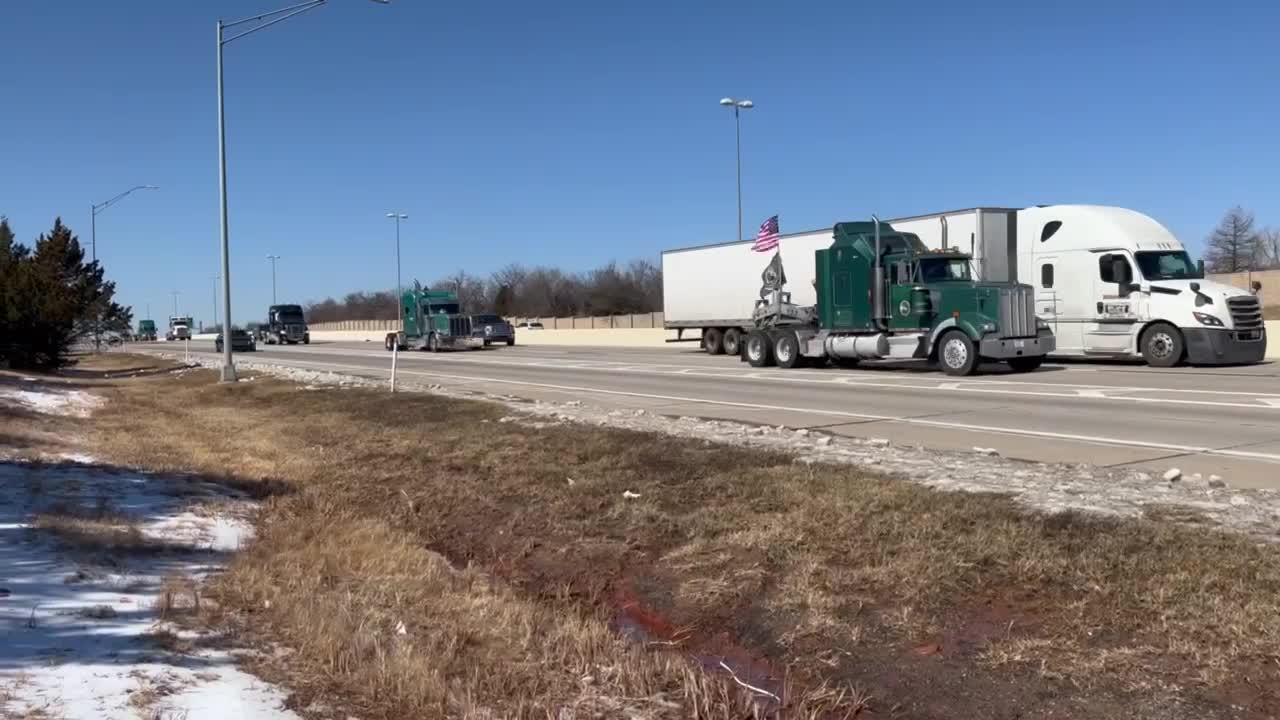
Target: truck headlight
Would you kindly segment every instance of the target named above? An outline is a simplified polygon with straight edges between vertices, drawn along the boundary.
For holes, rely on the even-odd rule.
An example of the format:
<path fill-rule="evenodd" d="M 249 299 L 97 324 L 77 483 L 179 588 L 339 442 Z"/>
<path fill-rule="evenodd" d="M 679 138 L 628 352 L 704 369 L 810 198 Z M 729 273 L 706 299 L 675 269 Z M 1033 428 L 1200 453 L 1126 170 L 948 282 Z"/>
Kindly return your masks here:
<path fill-rule="evenodd" d="M 985 333 L 995 332 L 997 326 L 993 323 L 987 322 L 989 323 L 985 323 L 981 326 L 981 330 Z"/>
<path fill-rule="evenodd" d="M 1214 315 L 1197 312 L 1193 312 L 1193 315 L 1196 320 L 1202 324 L 1213 327 L 1223 327 L 1223 321 Z"/>
<path fill-rule="evenodd" d="M 1046 330 L 1050 329 L 1050 325 L 1046 321 L 1041 318 L 1037 316 L 1036 319 L 1036 326 L 1037 330 Z"/>

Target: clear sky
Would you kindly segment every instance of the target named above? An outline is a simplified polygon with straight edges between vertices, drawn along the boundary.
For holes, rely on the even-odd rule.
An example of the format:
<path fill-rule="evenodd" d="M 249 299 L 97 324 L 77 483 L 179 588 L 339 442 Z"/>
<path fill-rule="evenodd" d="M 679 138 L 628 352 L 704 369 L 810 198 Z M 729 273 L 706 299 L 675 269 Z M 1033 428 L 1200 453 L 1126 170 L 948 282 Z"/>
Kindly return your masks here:
<path fill-rule="evenodd" d="M 461 268 L 483 274 L 514 261 L 584 269 L 613 258 L 656 257 L 663 248 L 731 239 L 736 231 L 733 114 L 716 104 L 724 94 L 753 99 L 757 107 L 743 116 L 745 231 L 777 212 L 785 233 L 878 214 L 889 217 L 970 206 L 1084 202 L 1129 206 L 1158 218 L 1196 250 L 1226 208 L 1239 203 L 1256 211 L 1260 224 L 1280 224 L 1280 6 L 1265 2 L 864 2 L 514 1 L 460 2 L 333 0 L 326 6 L 228 46 L 226 69 L 234 317 L 238 323 L 263 316 L 271 295 L 268 253 L 279 254 L 279 301 L 303 301 L 394 285 L 394 235 L 387 211 L 403 210 L 403 276 L 428 280 Z M 214 34 L 216 18 L 234 19 L 289 4 L 287 0 L 6 0 L 0 13 L 0 209 L 27 243 L 60 215 L 89 243 L 89 206 L 138 183 L 162 186 L 130 197 L 98 216 L 98 255 L 138 316 L 166 316 L 179 289 L 181 309 L 209 322 L 218 251 Z"/>

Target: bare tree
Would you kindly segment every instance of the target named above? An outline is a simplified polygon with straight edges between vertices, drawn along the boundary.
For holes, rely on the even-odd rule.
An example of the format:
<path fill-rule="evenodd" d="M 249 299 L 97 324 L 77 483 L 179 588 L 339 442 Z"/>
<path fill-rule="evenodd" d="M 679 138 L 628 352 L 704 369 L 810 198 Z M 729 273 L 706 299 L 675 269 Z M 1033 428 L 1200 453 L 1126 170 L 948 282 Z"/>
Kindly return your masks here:
<path fill-rule="evenodd" d="M 1280 228 L 1268 227 L 1263 229 L 1258 233 L 1261 256 L 1267 268 L 1280 268 Z"/>
<path fill-rule="evenodd" d="M 1206 265 L 1209 272 L 1232 273 L 1256 268 L 1261 248 L 1260 236 L 1255 229 L 1255 219 L 1253 214 L 1237 205 L 1226 213 L 1207 241 Z"/>

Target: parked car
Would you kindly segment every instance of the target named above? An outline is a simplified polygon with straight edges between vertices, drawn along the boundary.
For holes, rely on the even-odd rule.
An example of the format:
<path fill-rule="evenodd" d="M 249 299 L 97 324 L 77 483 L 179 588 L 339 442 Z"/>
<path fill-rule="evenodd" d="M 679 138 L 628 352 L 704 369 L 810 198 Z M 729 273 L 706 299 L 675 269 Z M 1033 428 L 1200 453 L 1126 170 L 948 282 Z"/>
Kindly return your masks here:
<path fill-rule="evenodd" d="M 482 339 L 485 346 L 495 343 L 505 342 L 508 346 L 515 345 L 515 331 L 511 324 L 501 317 L 494 314 L 479 314 L 471 316 L 473 337 Z"/>
<path fill-rule="evenodd" d="M 242 329 L 236 328 L 231 331 L 231 347 L 234 352 L 247 352 L 256 351 L 256 343 L 252 335 Z M 219 333 L 215 339 L 215 348 L 216 352 L 222 352 L 224 347 L 224 341 L 223 334 Z"/>
<path fill-rule="evenodd" d="M 532 322 L 524 321 L 517 325 L 517 329 L 536 330 L 543 330 L 544 328 L 543 324 L 539 322 Z"/>

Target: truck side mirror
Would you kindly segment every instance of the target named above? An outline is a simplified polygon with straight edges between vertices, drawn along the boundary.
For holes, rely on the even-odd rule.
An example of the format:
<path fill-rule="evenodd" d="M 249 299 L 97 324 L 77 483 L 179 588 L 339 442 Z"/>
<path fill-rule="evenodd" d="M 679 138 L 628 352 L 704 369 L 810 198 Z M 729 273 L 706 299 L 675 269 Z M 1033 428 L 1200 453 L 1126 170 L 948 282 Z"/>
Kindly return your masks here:
<path fill-rule="evenodd" d="M 1197 282 L 1192 282 L 1188 285 L 1192 292 L 1199 293 L 1201 285 Z"/>
<path fill-rule="evenodd" d="M 1260 291 L 1262 287 L 1262 282 L 1255 280 L 1251 282 L 1251 289 L 1254 294 Z"/>
<path fill-rule="evenodd" d="M 1203 259 L 1197 261 L 1197 267 L 1199 274 L 1203 277 L 1205 270 L 1205 264 Z"/>
<path fill-rule="evenodd" d="M 1131 282 L 1130 269 L 1127 260 L 1122 256 L 1117 256 L 1112 259 L 1112 274 L 1114 281 L 1120 285 L 1122 290 Z"/>

